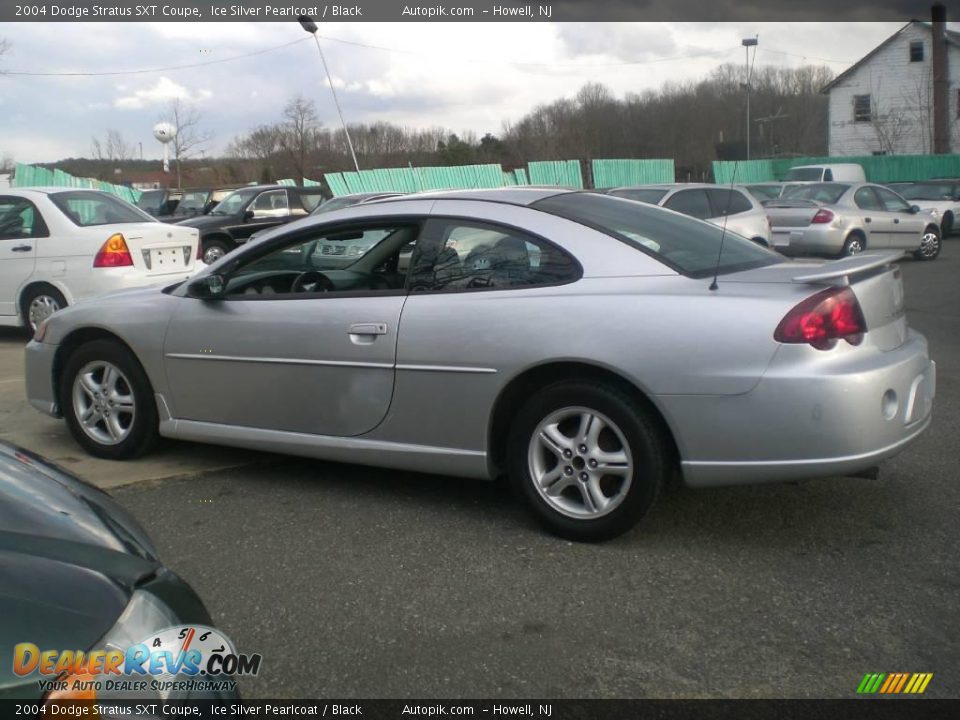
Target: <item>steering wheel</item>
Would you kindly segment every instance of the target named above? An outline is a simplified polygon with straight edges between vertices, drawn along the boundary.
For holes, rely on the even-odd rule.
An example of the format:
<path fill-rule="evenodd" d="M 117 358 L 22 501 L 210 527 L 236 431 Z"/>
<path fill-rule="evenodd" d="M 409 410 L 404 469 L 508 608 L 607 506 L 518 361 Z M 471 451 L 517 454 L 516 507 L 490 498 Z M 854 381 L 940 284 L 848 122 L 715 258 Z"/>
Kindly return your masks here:
<path fill-rule="evenodd" d="M 322 272 L 315 270 L 311 270 L 302 273 L 297 276 L 292 283 L 290 293 L 309 292 L 327 292 L 336 290 L 334 283 Z"/>

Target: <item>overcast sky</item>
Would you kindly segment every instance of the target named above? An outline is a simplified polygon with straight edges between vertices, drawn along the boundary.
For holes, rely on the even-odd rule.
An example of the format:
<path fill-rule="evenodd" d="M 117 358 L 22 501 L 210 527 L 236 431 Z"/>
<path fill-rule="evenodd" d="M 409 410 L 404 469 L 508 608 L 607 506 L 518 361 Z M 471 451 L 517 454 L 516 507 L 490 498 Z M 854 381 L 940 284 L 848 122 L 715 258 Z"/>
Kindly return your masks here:
<path fill-rule="evenodd" d="M 413 127 L 443 126 L 453 130 L 500 133 L 505 121 L 515 121 L 537 104 L 572 95 L 587 81 L 603 82 L 619 96 L 661 86 L 664 82 L 699 79 L 723 62 L 745 62 L 740 38 L 760 35 L 756 65 L 798 66 L 807 63 L 825 64 L 839 73 L 898 29 L 903 23 L 833 23 L 483 23 L 323 24 L 321 39 L 348 123 L 382 120 Z M 91 154 L 91 138 L 116 127 L 132 143 L 142 142 L 144 157 L 159 157 L 160 149 L 150 130 L 174 96 L 197 105 L 214 137 L 206 154 L 218 154 L 235 136 L 257 125 L 278 120 L 284 103 L 298 91 L 314 101 L 323 124 L 336 125 L 336 113 L 314 44 L 296 23 L 0 24 L 0 35 L 12 44 L 0 61 L 0 70 L 11 72 L 102 72 L 147 69 L 224 59 L 303 39 L 292 45 L 253 57 L 195 68 L 106 77 L 30 77 L 8 74 L 0 77 L 0 154 L 11 153 L 19 162 L 41 162 Z M 347 42 L 378 46 L 391 50 L 365 48 Z"/>

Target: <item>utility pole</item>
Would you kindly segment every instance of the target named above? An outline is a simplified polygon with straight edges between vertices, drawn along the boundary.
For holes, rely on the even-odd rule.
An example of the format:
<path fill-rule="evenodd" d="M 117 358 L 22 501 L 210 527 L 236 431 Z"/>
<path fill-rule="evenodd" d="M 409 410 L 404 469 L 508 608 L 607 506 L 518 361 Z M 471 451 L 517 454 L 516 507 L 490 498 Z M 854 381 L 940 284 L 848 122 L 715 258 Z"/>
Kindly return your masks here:
<path fill-rule="evenodd" d="M 742 45 L 745 49 L 745 70 L 746 80 L 745 84 L 746 96 L 746 158 L 749 162 L 751 158 L 750 146 L 751 142 L 750 96 L 750 82 L 751 78 L 750 55 L 750 46 L 755 48 L 758 44 L 758 35 L 753 38 L 748 38 L 742 39 Z M 755 56 L 756 48 L 753 52 Z"/>

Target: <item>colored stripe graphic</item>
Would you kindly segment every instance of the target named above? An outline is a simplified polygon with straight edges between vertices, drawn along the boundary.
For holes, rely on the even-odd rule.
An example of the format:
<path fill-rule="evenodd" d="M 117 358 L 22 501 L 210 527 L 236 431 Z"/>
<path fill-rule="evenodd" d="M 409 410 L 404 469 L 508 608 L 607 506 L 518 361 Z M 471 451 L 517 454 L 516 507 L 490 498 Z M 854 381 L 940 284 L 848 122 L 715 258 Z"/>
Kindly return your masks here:
<path fill-rule="evenodd" d="M 856 690 L 857 694 L 923 694 L 933 677 L 933 673 L 867 673 L 863 677 Z"/>

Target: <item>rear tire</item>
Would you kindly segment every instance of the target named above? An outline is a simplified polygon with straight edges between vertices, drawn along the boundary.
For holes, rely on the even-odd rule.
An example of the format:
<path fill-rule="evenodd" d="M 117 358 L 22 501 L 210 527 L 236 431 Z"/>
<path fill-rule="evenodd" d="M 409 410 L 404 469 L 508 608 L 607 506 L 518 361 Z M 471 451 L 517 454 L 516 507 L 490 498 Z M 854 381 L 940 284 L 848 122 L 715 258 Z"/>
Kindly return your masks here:
<path fill-rule="evenodd" d="M 38 326 L 47 318 L 55 312 L 66 307 L 67 302 L 63 295 L 55 288 L 49 285 L 38 285 L 28 289 L 21 299 L 21 316 L 24 327 L 32 332 L 36 331 Z"/>
<path fill-rule="evenodd" d="M 668 455 L 660 429 L 643 407 L 625 393 L 608 385 L 575 381 L 564 381 L 546 387 L 532 395 L 520 410 L 511 428 L 507 449 L 508 474 L 514 489 L 541 524 L 554 534 L 574 541 L 595 542 L 613 538 L 632 528 L 652 506 L 667 478 L 669 468 Z"/>
<path fill-rule="evenodd" d="M 126 347 L 110 340 L 96 340 L 80 346 L 67 360 L 60 380 L 59 397 L 65 419 L 73 437 L 88 453 L 97 457 L 114 460 L 134 458 L 149 451 L 158 438 L 158 417 L 153 390 L 139 361 Z"/>
<path fill-rule="evenodd" d="M 949 212 L 945 214 L 941 223 L 941 238 L 944 239 L 950 236 L 953 232 L 954 220 L 953 214 Z"/>
<path fill-rule="evenodd" d="M 854 232 L 848 236 L 840 253 L 840 257 L 845 257 L 855 255 L 864 251 L 867 246 L 866 239 L 860 232 Z"/>
<path fill-rule="evenodd" d="M 927 261 L 936 259 L 940 253 L 942 243 L 940 231 L 937 226 L 929 226 L 924 232 L 920 249 L 914 252 L 914 256 L 920 260 Z"/>

